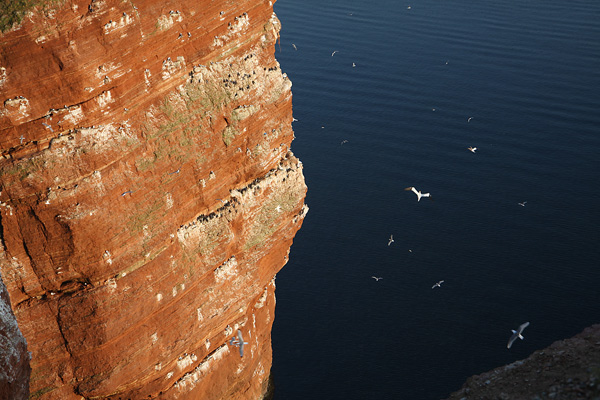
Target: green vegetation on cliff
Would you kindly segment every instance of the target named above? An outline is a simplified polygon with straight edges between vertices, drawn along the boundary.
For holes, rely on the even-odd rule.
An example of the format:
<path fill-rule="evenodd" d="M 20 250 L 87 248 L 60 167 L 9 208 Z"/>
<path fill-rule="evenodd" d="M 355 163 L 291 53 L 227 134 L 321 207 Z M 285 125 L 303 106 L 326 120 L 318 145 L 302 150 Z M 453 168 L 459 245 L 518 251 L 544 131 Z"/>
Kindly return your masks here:
<path fill-rule="evenodd" d="M 3 33 L 12 28 L 15 24 L 19 24 L 22 20 L 26 12 L 37 6 L 45 7 L 51 4 L 58 2 L 58 0 L 0 0 L 0 32 Z"/>

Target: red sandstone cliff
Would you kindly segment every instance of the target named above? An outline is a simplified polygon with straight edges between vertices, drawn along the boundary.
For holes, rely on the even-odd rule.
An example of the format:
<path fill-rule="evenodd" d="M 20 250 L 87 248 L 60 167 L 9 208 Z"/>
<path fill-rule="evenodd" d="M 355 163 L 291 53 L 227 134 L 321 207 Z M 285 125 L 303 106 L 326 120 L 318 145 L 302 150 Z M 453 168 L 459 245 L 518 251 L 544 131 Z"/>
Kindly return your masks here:
<path fill-rule="evenodd" d="M 274 312 L 274 275 L 286 263 L 292 240 L 308 209 L 302 204 L 306 190 L 301 164 L 291 153 L 291 84 L 273 56 L 280 26 L 270 1 L 65 0 L 29 11 L 21 24 L 0 36 L 0 204 L 1 225 L 0 267 L 18 324 L 31 352 L 31 399 L 115 398 L 260 399 L 266 388 L 271 362 L 270 335 Z M 238 328 L 248 342 L 243 359 L 227 341 Z"/>

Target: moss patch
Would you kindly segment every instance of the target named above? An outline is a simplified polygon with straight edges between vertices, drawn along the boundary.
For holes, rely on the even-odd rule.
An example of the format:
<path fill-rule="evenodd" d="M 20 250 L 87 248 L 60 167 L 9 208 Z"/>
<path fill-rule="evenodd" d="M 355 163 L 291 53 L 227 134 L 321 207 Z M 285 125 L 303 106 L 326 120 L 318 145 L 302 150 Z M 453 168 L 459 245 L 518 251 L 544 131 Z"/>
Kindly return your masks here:
<path fill-rule="evenodd" d="M 0 0 L 0 32 L 5 32 L 21 22 L 25 14 L 36 6 L 40 6 L 44 9 L 59 4 L 61 0 Z"/>

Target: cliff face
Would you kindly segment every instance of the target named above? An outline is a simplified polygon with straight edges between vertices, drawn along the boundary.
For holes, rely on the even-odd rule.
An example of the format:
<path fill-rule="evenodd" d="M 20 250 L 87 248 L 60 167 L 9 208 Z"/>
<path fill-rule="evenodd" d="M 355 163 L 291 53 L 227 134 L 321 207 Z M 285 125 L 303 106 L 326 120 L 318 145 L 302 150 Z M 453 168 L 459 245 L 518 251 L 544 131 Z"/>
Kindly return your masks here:
<path fill-rule="evenodd" d="M 459 391 L 452 393 L 448 400 L 491 399 L 503 400 L 520 399 L 531 399 L 535 400 L 550 399 L 600 399 L 600 325 L 593 325 L 574 337 L 569 339 L 555 342 L 548 348 L 534 352 L 530 357 L 476 376 L 471 377 Z"/>
<path fill-rule="evenodd" d="M 31 398 L 55 399 L 108 398 L 150 398 L 255 399 L 265 392 L 271 363 L 270 334 L 274 311 L 274 275 L 286 263 L 292 240 L 307 211 L 301 163 L 290 152 L 292 133 L 291 84 L 273 56 L 280 26 L 269 0 L 222 1 L 94 0 L 63 0 L 30 11 L 19 26 L 0 36 L 0 196 L 1 230 L 0 267 L 18 324 L 31 352 Z M 227 341 L 240 328 L 247 343 L 244 358 Z"/>

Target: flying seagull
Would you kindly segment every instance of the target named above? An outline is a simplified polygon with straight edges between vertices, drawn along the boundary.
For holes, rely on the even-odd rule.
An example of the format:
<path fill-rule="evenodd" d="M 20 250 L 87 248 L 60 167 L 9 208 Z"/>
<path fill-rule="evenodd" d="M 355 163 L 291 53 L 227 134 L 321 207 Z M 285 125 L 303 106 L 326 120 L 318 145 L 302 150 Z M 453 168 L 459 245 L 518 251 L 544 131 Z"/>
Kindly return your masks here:
<path fill-rule="evenodd" d="M 523 201 L 525 202 L 521 202 L 517 203 L 521 206 L 524 207 L 527 202 L 528 201 Z"/>
<path fill-rule="evenodd" d="M 230 345 L 233 345 L 238 347 L 239 348 L 240 356 L 243 357 L 243 353 L 244 345 L 249 344 L 243 340 L 242 332 L 238 329 L 237 333 L 237 337 L 234 336 L 230 341 Z"/>
<path fill-rule="evenodd" d="M 391 235 L 389 239 L 388 246 L 389 246 L 394 242 L 393 235 Z"/>
<path fill-rule="evenodd" d="M 437 287 L 441 287 L 441 284 L 445 281 L 443 280 L 438 281 L 440 282 L 435 283 L 432 287 L 432 289 L 436 288 Z"/>
<path fill-rule="evenodd" d="M 381 280 L 382 279 L 384 278 L 380 277 L 373 276 L 371 277 L 377 281 Z"/>
<path fill-rule="evenodd" d="M 524 339 L 524 338 L 521 334 L 525 328 L 529 326 L 530 322 L 525 322 L 519 326 L 518 331 L 512 330 L 512 335 L 509 340 L 507 345 L 507 349 L 511 347 L 513 343 L 517 338 Z"/>
<path fill-rule="evenodd" d="M 477 148 L 475 147 L 468 147 L 468 151 L 469 150 L 474 153 L 476 152 Z"/>
<path fill-rule="evenodd" d="M 429 197 L 431 200 L 431 196 L 430 193 L 421 193 L 421 191 L 419 191 L 414 187 L 409 187 L 404 189 L 404 190 L 413 192 L 417 195 L 418 199 L 419 202 L 421 198 L 422 197 Z"/>
<path fill-rule="evenodd" d="M 333 57 L 335 53 L 339 52 L 336 50 L 337 51 L 333 51 L 331 55 Z"/>

